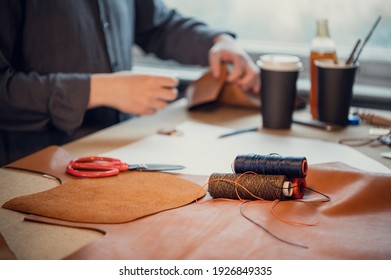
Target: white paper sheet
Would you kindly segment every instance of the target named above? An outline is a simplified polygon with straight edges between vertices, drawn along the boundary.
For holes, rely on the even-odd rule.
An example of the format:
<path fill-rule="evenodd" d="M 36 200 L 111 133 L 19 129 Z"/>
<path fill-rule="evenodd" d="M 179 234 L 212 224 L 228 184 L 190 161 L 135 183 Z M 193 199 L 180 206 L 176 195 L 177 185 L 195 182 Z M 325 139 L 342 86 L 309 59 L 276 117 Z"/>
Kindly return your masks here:
<path fill-rule="evenodd" d="M 114 150 L 103 155 L 118 158 L 128 163 L 156 163 L 179 164 L 187 167 L 177 173 L 200 175 L 209 175 L 217 172 L 228 173 L 232 172 L 231 165 L 237 155 L 242 154 L 259 154 L 264 155 L 272 153 L 277 153 L 284 156 L 305 156 L 310 164 L 333 162 L 342 162 L 365 171 L 391 173 L 389 168 L 354 149 L 344 145 L 318 140 L 286 136 L 277 136 L 254 132 L 246 133 L 219 139 L 218 136 L 231 131 L 231 129 L 218 126 L 209 125 L 193 122 L 184 122 L 175 128 L 182 132 L 182 136 L 153 135 L 134 143 Z"/>

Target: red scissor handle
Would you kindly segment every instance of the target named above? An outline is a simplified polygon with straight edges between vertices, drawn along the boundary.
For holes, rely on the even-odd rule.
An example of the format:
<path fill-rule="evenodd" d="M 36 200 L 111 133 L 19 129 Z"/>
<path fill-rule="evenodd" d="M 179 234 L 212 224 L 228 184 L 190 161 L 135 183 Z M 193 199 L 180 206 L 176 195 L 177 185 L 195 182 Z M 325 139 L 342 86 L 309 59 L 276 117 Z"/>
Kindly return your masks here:
<path fill-rule="evenodd" d="M 121 171 L 128 170 L 128 165 L 125 163 L 117 159 L 106 157 L 92 156 L 90 157 L 85 157 L 72 160 L 66 168 L 66 172 L 71 175 L 78 177 L 87 178 L 92 178 L 105 177 L 117 175 Z"/>

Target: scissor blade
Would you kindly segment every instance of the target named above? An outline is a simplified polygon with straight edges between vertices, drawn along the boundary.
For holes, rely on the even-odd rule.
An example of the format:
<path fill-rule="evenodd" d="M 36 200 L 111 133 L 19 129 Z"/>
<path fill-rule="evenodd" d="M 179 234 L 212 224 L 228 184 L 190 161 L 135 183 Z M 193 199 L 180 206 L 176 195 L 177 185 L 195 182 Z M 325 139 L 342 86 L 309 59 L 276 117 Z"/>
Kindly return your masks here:
<path fill-rule="evenodd" d="M 129 170 L 133 170 L 150 171 L 165 171 L 176 170 L 180 170 L 185 168 L 186 167 L 182 165 L 164 164 L 136 164 L 132 165 L 129 165 Z"/>

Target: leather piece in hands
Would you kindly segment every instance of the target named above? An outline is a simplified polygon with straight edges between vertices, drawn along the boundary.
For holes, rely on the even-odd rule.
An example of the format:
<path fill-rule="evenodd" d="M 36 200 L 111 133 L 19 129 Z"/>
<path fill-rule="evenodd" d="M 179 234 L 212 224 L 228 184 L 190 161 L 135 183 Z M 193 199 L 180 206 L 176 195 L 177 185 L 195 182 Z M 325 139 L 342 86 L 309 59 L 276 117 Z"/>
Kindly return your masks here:
<path fill-rule="evenodd" d="M 292 201 L 281 201 L 274 210 L 284 219 L 317 224 L 313 226 L 300 226 L 283 223 L 270 213 L 270 203 L 261 203 L 247 204 L 244 208 L 245 214 L 284 240 L 308 246 L 308 250 L 286 244 L 275 239 L 242 216 L 239 209 L 241 203 L 237 201 L 212 200 L 208 197 L 203 198 L 204 203 L 195 203 L 142 218 L 130 223 L 119 224 L 93 224 L 68 222 L 32 215 L 25 219 L 32 221 L 75 227 L 94 229 L 107 234 L 89 244 L 66 258 L 71 259 L 391 259 L 391 241 L 389 237 L 391 230 L 391 175 L 387 174 L 362 172 L 340 163 L 330 163 L 310 166 L 307 178 L 307 185 L 330 196 L 332 201 L 315 204 Z M 305 197 L 310 200 L 320 196 L 307 190 Z"/>
<path fill-rule="evenodd" d="M 65 171 L 68 164 L 73 158 L 71 156 L 67 151 L 57 146 L 50 146 L 46 148 L 9 164 L 4 167 L 18 169 L 49 175 L 58 179 L 62 183 L 75 179 L 74 177 L 67 175 Z"/>
<path fill-rule="evenodd" d="M 192 83 L 186 88 L 185 93 L 188 104 L 188 109 L 192 109 L 207 104 L 216 103 L 241 107 L 256 108 L 260 108 L 260 97 L 249 92 L 244 92 L 237 84 L 226 82 L 226 78 L 228 74 L 227 66 L 223 64 L 221 68 L 221 73 L 219 78 L 215 78 L 210 70 L 206 71 L 200 78 Z"/>
<path fill-rule="evenodd" d="M 168 173 L 132 171 L 134 172 L 123 172 L 117 176 L 101 178 L 73 180 L 46 191 L 15 198 L 5 203 L 3 207 L 7 209 L 70 221 L 92 223 L 121 223 L 131 221 L 141 217 L 188 204 L 206 194 L 200 185 Z"/>

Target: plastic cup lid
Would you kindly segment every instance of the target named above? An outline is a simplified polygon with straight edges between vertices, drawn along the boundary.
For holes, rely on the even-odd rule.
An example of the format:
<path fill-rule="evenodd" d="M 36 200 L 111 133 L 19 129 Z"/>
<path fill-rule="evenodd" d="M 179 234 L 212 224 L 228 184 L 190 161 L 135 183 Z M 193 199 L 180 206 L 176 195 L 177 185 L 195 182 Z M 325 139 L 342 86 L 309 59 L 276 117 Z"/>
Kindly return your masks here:
<path fill-rule="evenodd" d="M 269 54 L 267 55 L 263 55 L 259 57 L 261 58 L 257 61 L 257 65 L 263 69 L 279 71 L 299 71 L 303 69 L 303 66 L 301 62 L 299 57 L 291 55 L 275 54 Z"/>

